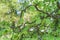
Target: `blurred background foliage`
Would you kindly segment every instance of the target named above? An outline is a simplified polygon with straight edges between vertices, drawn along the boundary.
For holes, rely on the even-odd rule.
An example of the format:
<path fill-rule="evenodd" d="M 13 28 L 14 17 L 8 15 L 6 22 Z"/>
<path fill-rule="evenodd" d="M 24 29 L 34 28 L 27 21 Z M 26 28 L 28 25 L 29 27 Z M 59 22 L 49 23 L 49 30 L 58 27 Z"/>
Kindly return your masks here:
<path fill-rule="evenodd" d="M 59 9 L 60 6 L 59 7 L 56 5 L 60 5 L 58 4 L 57 3 L 57 1 L 60 2 L 60 0 L 0 0 L 0 39 L 3 40 L 60 40 L 60 10 Z"/>

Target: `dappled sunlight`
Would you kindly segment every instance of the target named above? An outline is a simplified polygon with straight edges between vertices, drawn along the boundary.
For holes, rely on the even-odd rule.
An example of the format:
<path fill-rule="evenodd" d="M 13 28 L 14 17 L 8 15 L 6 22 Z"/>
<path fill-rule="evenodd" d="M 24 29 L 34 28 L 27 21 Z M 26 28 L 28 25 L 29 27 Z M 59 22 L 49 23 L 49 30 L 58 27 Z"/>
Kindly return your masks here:
<path fill-rule="evenodd" d="M 60 1 L 56 0 L 0 0 L 0 40 L 56 40 L 54 39 L 59 40 L 60 40 L 59 36 L 60 38 Z"/>

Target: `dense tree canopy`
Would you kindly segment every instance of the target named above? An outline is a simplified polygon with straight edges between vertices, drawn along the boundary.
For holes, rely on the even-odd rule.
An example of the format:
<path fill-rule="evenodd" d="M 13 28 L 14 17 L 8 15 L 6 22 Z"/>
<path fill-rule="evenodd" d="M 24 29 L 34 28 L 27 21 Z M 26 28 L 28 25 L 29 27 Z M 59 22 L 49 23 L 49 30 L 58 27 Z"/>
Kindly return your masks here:
<path fill-rule="evenodd" d="M 60 40 L 60 0 L 0 0 L 0 39 L 3 40 Z"/>

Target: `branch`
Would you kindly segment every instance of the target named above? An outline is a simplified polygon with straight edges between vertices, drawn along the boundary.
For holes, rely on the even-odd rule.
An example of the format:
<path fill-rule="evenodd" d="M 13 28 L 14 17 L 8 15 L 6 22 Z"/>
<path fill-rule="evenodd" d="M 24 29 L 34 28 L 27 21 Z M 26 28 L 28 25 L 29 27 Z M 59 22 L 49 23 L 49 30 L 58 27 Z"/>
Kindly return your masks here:
<path fill-rule="evenodd" d="M 36 3 L 38 4 L 33 5 L 29 5 L 24 8 L 26 9 L 21 10 L 20 18 L 21 18 L 24 11 L 27 11 L 25 10 L 32 6 L 38 5 L 40 2 Z"/>
<path fill-rule="evenodd" d="M 38 9 L 37 5 L 36 7 L 35 5 L 36 10 L 43 13 L 48 14 L 46 15 L 51 16 L 48 12 L 44 12 L 43 10 Z"/>
<path fill-rule="evenodd" d="M 50 13 L 52 17 L 53 18 L 57 18 L 57 17 L 56 13 L 60 10 L 58 8 L 56 9 Z M 53 14 L 54 13 L 56 14 Z"/>
<path fill-rule="evenodd" d="M 60 8 L 60 1 L 57 1 L 57 6 L 59 10 Z"/>
<path fill-rule="evenodd" d="M 54 15 L 52 15 L 55 11 L 55 13 L 58 12 L 59 9 L 58 8 L 50 13 L 44 11 L 39 9 L 37 6 L 40 2 L 36 3 L 38 4 L 33 5 L 29 5 L 25 7 L 25 9 L 21 10 L 20 18 L 21 18 L 24 11 L 26 11 L 26 9 L 30 7 L 33 6 L 37 9 L 36 10 L 45 14 L 47 14 L 47 17 L 51 17 L 55 18 Z"/>
<path fill-rule="evenodd" d="M 26 11 L 26 9 L 30 7 L 35 5 L 29 5 L 25 7 L 25 9 L 21 10 L 20 18 L 21 18 L 24 11 Z"/>

